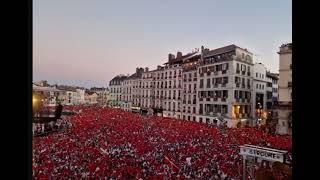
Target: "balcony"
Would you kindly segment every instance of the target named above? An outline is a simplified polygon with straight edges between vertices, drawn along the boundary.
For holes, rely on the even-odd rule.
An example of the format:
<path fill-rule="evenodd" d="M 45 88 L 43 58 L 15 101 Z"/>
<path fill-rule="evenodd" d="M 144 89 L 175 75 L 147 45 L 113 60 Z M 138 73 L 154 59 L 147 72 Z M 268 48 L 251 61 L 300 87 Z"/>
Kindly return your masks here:
<path fill-rule="evenodd" d="M 240 87 L 240 83 L 236 83 L 236 87 L 239 88 Z"/>
<path fill-rule="evenodd" d="M 240 99 L 239 98 L 235 98 L 235 100 L 236 102 L 240 102 Z"/>
<path fill-rule="evenodd" d="M 193 104 L 196 104 L 196 100 L 193 100 Z"/>
<path fill-rule="evenodd" d="M 213 100 L 214 101 L 218 101 L 218 97 L 214 97 Z"/>
<path fill-rule="evenodd" d="M 221 87 L 226 87 L 226 84 L 222 84 Z"/>
<path fill-rule="evenodd" d="M 241 102 L 244 103 L 246 102 L 246 99 L 245 98 L 241 98 Z"/>
<path fill-rule="evenodd" d="M 211 72 L 209 70 L 207 73 L 207 76 L 210 76 L 211 74 Z"/>
<path fill-rule="evenodd" d="M 203 98 L 199 98 L 199 101 L 203 101 Z"/>
<path fill-rule="evenodd" d="M 197 78 L 193 78 L 193 81 L 197 81 Z"/>
<path fill-rule="evenodd" d="M 218 71 L 216 71 L 215 70 L 214 75 L 218 75 Z"/>
<path fill-rule="evenodd" d="M 235 73 L 240 74 L 240 71 L 238 70 L 235 71 L 237 72 Z"/>
<path fill-rule="evenodd" d="M 206 88 L 211 88 L 210 85 L 207 85 Z"/>
<path fill-rule="evenodd" d="M 191 101 L 188 101 L 188 104 L 191 104 Z"/>
<path fill-rule="evenodd" d="M 200 77 L 204 77 L 204 74 L 202 73 L 201 72 Z"/>
<path fill-rule="evenodd" d="M 192 81 L 191 77 L 190 79 L 189 77 L 188 82 Z"/>
<path fill-rule="evenodd" d="M 206 98 L 206 101 L 210 101 L 210 98 Z"/>
<path fill-rule="evenodd" d="M 292 82 L 288 82 L 288 87 L 292 87 Z"/>
<path fill-rule="evenodd" d="M 242 75 L 245 75 L 247 73 L 244 71 L 242 71 Z"/>
<path fill-rule="evenodd" d="M 227 70 L 223 70 L 222 73 L 222 74 L 226 74 L 227 72 Z"/>
<path fill-rule="evenodd" d="M 212 87 L 217 88 L 218 86 L 218 84 L 214 84 L 214 86 Z"/>

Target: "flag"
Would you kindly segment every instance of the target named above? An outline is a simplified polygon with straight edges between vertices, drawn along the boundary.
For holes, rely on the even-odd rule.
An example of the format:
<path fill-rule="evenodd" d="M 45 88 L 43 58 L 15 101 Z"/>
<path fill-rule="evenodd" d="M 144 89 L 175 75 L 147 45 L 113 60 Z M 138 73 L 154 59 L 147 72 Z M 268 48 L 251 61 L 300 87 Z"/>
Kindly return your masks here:
<path fill-rule="evenodd" d="M 165 162 L 169 163 L 171 165 L 169 166 L 173 171 L 177 172 L 175 171 L 179 171 L 179 167 L 174 164 L 167 156 L 163 156 L 165 157 Z"/>

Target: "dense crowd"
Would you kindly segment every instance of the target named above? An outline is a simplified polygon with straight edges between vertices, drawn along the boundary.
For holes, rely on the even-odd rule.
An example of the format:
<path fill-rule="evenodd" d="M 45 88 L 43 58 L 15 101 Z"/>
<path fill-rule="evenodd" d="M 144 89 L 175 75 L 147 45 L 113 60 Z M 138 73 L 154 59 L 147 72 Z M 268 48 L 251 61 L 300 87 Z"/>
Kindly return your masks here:
<path fill-rule="evenodd" d="M 72 107 L 71 109 L 81 112 L 71 117 L 72 127 L 50 134 L 44 137 L 33 137 L 33 179 L 58 179 L 62 178 L 85 179 L 166 179 L 189 179 L 239 179 L 242 173 L 242 158 L 239 154 L 239 145 L 248 144 L 263 146 L 291 151 L 292 142 L 290 137 L 271 135 L 254 128 L 236 128 L 223 131 L 196 122 L 159 117 L 147 117 L 116 109 L 93 107 Z"/>

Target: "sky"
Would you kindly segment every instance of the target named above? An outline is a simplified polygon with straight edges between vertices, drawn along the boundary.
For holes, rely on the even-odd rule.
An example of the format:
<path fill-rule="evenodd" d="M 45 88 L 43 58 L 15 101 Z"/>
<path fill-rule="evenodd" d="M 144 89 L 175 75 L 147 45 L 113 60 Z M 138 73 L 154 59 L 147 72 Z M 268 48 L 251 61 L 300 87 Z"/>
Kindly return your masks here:
<path fill-rule="evenodd" d="M 279 64 L 279 58 L 277 52 L 281 44 L 292 42 L 292 2 L 288 0 L 241 0 L 133 0 L 33 0 L 33 81 L 46 80 L 51 83 L 74 85 L 89 87 L 95 86 L 102 87 L 107 87 L 108 82 L 115 76 L 119 74 L 131 74 L 135 72 L 136 67 L 147 67 L 151 70 L 166 62 L 169 53 L 176 54 L 178 50 L 185 54 L 202 46 L 213 49 L 232 44 L 246 48 L 254 54 L 255 62 L 261 62 L 272 72 L 278 72 Z"/>

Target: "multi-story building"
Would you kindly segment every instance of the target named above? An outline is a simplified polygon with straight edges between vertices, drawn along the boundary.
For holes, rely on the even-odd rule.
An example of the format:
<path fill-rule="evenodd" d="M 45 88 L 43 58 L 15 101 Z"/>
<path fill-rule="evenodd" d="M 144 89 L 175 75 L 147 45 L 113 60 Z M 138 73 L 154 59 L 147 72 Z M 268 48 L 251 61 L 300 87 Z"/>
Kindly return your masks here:
<path fill-rule="evenodd" d="M 98 104 L 98 93 L 94 91 L 85 91 L 85 104 L 90 105 L 94 105 Z"/>
<path fill-rule="evenodd" d="M 123 79 L 122 83 L 121 81 L 122 91 L 121 108 L 130 112 L 132 107 L 140 107 L 140 93 L 141 87 L 140 83 L 142 75 L 142 74 L 144 71 L 144 69 L 142 68 L 136 68 L 136 72 L 133 74 Z"/>
<path fill-rule="evenodd" d="M 253 118 L 253 125 L 261 124 L 265 124 L 266 123 L 267 115 L 267 106 L 270 105 L 267 101 L 269 100 L 267 91 L 270 90 L 271 94 L 270 100 L 272 101 L 272 83 L 271 86 L 268 82 L 267 73 L 267 68 L 261 63 L 255 63 L 253 67 L 253 93 L 252 100 L 253 100 L 252 107 L 253 111 L 254 109 Z"/>
<path fill-rule="evenodd" d="M 178 51 L 176 58 L 173 54 L 169 54 L 167 62 L 162 66 L 158 66 L 156 70 L 150 71 L 147 68 L 144 70 L 140 68 L 141 74 L 140 76 L 137 69 L 136 73 L 128 77 L 124 77 L 121 83 L 115 84 L 110 84 L 111 92 L 115 92 L 117 86 L 122 87 L 122 100 L 124 103 L 123 108 L 137 107 L 144 109 L 152 108 L 166 117 L 170 117 L 205 123 L 219 124 L 222 116 L 226 120 L 229 127 L 235 127 L 240 122 L 244 123 L 249 122 L 249 119 L 253 117 L 252 102 L 253 86 L 253 66 L 252 53 L 247 50 L 234 45 L 228 46 L 212 50 L 202 48 L 201 52 L 197 51 L 183 55 Z M 266 76 L 266 70 L 263 75 Z"/>
<path fill-rule="evenodd" d="M 111 98 L 109 102 L 109 105 L 115 107 L 120 107 L 121 103 L 122 91 L 122 82 L 128 77 L 124 75 L 119 75 L 115 77 L 109 82 L 110 92 L 110 96 Z"/>
<path fill-rule="evenodd" d="M 278 118 L 278 123 L 277 132 L 280 134 L 291 134 L 292 120 L 292 43 L 287 43 L 289 44 L 284 44 L 280 47 L 280 51 L 278 52 L 279 56 L 279 97 Z"/>
<path fill-rule="evenodd" d="M 89 89 L 91 90 L 89 91 L 92 91 L 96 93 L 97 93 L 97 104 L 101 106 L 106 105 L 108 101 L 108 96 L 109 92 L 107 88 L 102 88 L 104 87 L 100 88 L 94 87 Z"/>
<path fill-rule="evenodd" d="M 198 120 L 197 119 L 197 104 L 198 100 L 197 95 L 197 79 L 198 77 L 197 68 L 201 59 L 201 54 L 200 52 L 196 52 L 185 58 L 182 67 L 182 77 L 183 79 L 182 84 L 182 88 L 181 92 L 182 96 L 182 119 L 194 121 Z"/>
<path fill-rule="evenodd" d="M 197 104 L 198 117 L 196 121 L 210 123 L 219 124 L 218 118 L 223 117 L 226 122 L 228 127 L 236 127 L 240 122 L 245 123 L 252 117 L 252 102 L 251 98 L 252 90 L 252 72 L 253 62 L 252 58 L 253 54 L 247 50 L 234 45 L 230 45 L 224 47 L 212 50 L 201 48 L 202 54 L 201 62 L 197 70 L 199 74 L 197 84 L 199 101 Z"/>
<path fill-rule="evenodd" d="M 277 117 L 276 105 L 278 104 L 278 83 L 279 75 L 274 73 L 267 72 L 266 77 L 267 75 L 267 90 L 266 88 L 267 100 L 267 119 L 273 120 L 274 119 Z"/>
<path fill-rule="evenodd" d="M 154 106 L 155 99 L 154 94 L 155 87 L 154 86 L 154 71 L 149 71 L 148 67 L 144 69 L 146 70 L 142 73 L 141 78 L 141 93 L 140 91 L 141 107 L 142 109 L 146 110 L 150 108 L 153 108 Z"/>

